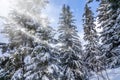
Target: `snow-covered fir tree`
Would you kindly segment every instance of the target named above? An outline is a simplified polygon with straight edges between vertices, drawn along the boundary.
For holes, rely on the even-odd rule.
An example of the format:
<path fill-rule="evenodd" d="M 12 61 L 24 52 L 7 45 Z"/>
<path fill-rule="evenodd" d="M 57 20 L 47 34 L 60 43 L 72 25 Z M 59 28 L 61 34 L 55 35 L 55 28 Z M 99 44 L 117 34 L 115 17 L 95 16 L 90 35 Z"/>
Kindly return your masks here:
<path fill-rule="evenodd" d="M 86 2 L 85 8 L 84 12 L 85 11 L 83 15 L 83 20 L 84 34 L 84 39 L 86 42 L 87 43 L 83 46 L 85 46 L 84 55 L 85 53 L 84 60 L 86 64 L 86 68 L 87 67 L 89 71 L 93 71 L 98 72 L 98 71 L 100 67 L 101 62 L 99 61 L 100 53 L 98 42 L 98 37 L 96 29 L 96 25 L 94 24 L 95 20 L 94 16 L 93 15 L 93 11 L 92 13 L 91 7 L 88 6 L 88 2 L 87 4 Z"/>
<path fill-rule="evenodd" d="M 84 76 L 84 72 L 83 68 L 84 69 L 82 65 L 82 59 L 81 61 L 82 53 L 82 48 L 81 43 L 79 39 L 79 37 L 77 33 L 76 26 L 75 27 L 73 16 L 69 6 L 63 5 L 61 14 L 60 15 L 59 22 L 59 26 L 58 30 L 59 34 L 58 38 L 59 42 L 63 44 L 60 48 L 60 53 L 61 67 L 63 75 L 61 76 L 61 80 L 86 80 Z"/>
<path fill-rule="evenodd" d="M 25 25 L 29 26 L 31 25 L 26 25 L 28 24 L 24 23 L 28 21 L 27 17 L 22 14 L 20 14 L 16 12 L 13 13 L 11 13 L 11 17 L 9 18 L 11 18 L 11 22 L 9 24 L 9 22 L 6 24 L 4 25 L 6 26 L 5 29 L 5 33 L 7 33 L 9 38 L 9 42 L 11 43 L 8 44 L 8 48 L 7 53 L 11 54 L 10 55 L 7 59 L 9 59 L 4 66 L 5 66 L 5 70 L 8 70 L 8 73 L 4 76 L 8 79 L 10 79 L 18 69 L 22 68 L 24 64 L 23 57 L 24 59 L 24 55 L 23 52 L 24 54 L 24 49 L 28 49 L 28 51 L 32 50 L 30 49 L 33 48 L 32 38 L 31 37 L 26 35 L 23 31 L 28 28 L 24 28 L 27 26 Z M 16 59 L 19 61 L 15 61 L 17 62 L 15 64 L 13 60 L 17 60 Z M 6 69 L 6 67 L 8 67 L 9 65 L 9 68 Z M 23 17 L 25 18 L 20 18 Z M 20 30 L 21 29 L 23 30 Z"/>
<path fill-rule="evenodd" d="M 59 59 L 58 55 L 59 55 L 57 50 L 53 48 L 50 44 L 52 43 L 53 37 L 52 30 L 53 30 L 46 22 L 46 25 L 39 26 L 37 29 L 37 32 L 35 34 L 38 39 L 37 39 L 33 41 L 37 44 L 36 45 L 33 50 L 31 55 L 31 59 L 30 63 L 26 64 L 29 66 L 26 67 L 27 71 L 28 72 L 24 75 L 27 76 L 26 79 L 27 80 L 34 80 L 32 79 L 37 80 L 58 80 L 59 78 L 59 71 L 60 73 L 58 65 Z"/>
<path fill-rule="evenodd" d="M 101 33 L 102 49 L 103 56 L 104 58 L 103 57 L 104 61 L 103 61 L 107 66 L 108 67 L 116 67 L 120 65 L 120 60 L 119 62 L 120 58 L 119 60 L 120 56 L 119 58 L 120 54 L 120 37 L 119 33 L 120 35 L 119 29 L 120 31 L 120 19 L 119 15 L 120 13 L 119 8 L 120 10 L 119 5 L 119 1 L 116 1 L 116 0 L 112 2 L 112 0 L 110 1 L 101 0 L 100 7 L 99 5 L 98 12 L 99 10 L 98 18 L 100 26 L 98 27 L 101 27 L 103 29 Z"/>
<path fill-rule="evenodd" d="M 5 79 L 16 80 L 46 80 L 47 77 L 49 77 L 49 80 L 53 79 L 51 80 L 57 79 L 56 76 L 57 75 L 55 71 L 57 71 L 57 68 L 55 64 L 55 55 L 53 55 L 57 53 L 57 49 L 55 53 L 54 49 L 50 46 L 49 47 L 48 43 L 52 42 L 50 41 L 53 36 L 50 36 L 53 34 L 50 34 L 52 29 L 53 28 L 49 27 L 47 23 L 45 18 L 41 17 L 41 11 L 48 2 L 49 1 L 43 0 L 29 0 L 23 1 L 25 0 L 19 0 L 16 8 L 10 13 L 10 17 L 8 19 L 7 24 L 5 24 L 5 33 L 7 33 L 10 41 L 8 49 L 8 53 L 10 53 L 10 57 L 7 58 L 5 58 L 9 60 L 2 60 L 2 63 L 6 63 L 3 66 L 3 70 L 7 72 L 7 74 L 3 76 Z M 6 61 L 8 62 L 3 62 Z"/>

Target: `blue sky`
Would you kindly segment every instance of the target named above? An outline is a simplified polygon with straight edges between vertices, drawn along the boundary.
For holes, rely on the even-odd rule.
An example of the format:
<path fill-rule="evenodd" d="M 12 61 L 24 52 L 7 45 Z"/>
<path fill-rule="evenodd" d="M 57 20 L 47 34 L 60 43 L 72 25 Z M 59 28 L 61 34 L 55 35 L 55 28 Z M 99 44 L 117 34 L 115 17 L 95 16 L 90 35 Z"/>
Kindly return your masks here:
<path fill-rule="evenodd" d="M 82 16 L 84 12 L 84 8 L 86 1 L 87 0 L 50 0 L 49 6 L 50 5 L 52 5 L 48 7 L 51 7 L 50 12 L 48 12 L 48 16 L 49 16 L 55 20 L 52 22 L 51 21 L 51 25 L 55 27 L 59 25 L 57 24 L 58 22 L 59 15 L 61 11 L 62 5 L 65 4 L 70 6 L 71 7 L 71 11 L 72 11 L 74 16 L 76 17 L 74 17 L 76 20 L 76 22 L 75 22 L 78 28 L 79 33 L 80 32 L 83 32 L 82 21 Z M 90 5 L 92 9 L 95 14 L 96 17 L 96 10 L 98 6 L 98 2 L 94 2 L 90 4 Z"/>

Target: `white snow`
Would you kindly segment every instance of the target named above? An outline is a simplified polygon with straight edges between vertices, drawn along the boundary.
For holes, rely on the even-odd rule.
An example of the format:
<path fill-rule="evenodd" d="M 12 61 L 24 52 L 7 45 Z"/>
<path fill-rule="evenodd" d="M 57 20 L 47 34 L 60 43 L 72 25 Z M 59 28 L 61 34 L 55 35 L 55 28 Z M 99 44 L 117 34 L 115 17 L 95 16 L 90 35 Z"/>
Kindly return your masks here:
<path fill-rule="evenodd" d="M 53 73 L 53 70 L 50 65 L 47 69 L 49 73 Z"/>
<path fill-rule="evenodd" d="M 48 80 L 50 79 L 46 76 L 43 76 L 42 80 Z"/>
<path fill-rule="evenodd" d="M 2 76 L 4 71 L 5 70 L 0 68 L 0 76 Z"/>
<path fill-rule="evenodd" d="M 3 29 L 3 27 L 0 27 L 0 39 L 0 43 L 8 43 L 9 42 L 7 37 L 6 39 L 6 36 L 3 34 L 1 32 Z M 0 57 L 4 56 L 8 56 L 8 54 L 7 53 L 3 54 L 1 52 L 1 48 L 0 51 Z M 2 21 L 0 18 L 0 26 L 3 26 Z"/>
<path fill-rule="evenodd" d="M 16 71 L 12 77 L 12 79 L 10 80 L 16 80 L 16 78 L 19 79 L 21 79 L 23 74 L 22 73 L 22 69 L 20 69 Z"/>
<path fill-rule="evenodd" d="M 40 58 L 42 59 L 41 60 L 45 61 L 45 60 L 50 58 L 50 54 L 49 53 L 45 53 L 45 55 L 43 52 L 44 56 Z M 39 60 L 39 57 L 38 58 Z"/>
<path fill-rule="evenodd" d="M 62 46 L 64 44 L 62 43 L 58 42 L 60 43 L 54 44 L 50 43 L 49 46 L 51 46 L 53 48 L 57 48 Z"/>
<path fill-rule="evenodd" d="M 94 76 L 92 76 L 90 80 L 116 80 L 120 80 L 120 68 L 115 68 L 117 69 L 108 69 L 105 71 L 99 72 L 98 74 L 94 74 Z M 108 78 L 107 76 L 108 74 Z M 99 78 L 100 79 L 98 79 L 98 78 Z"/>
<path fill-rule="evenodd" d="M 24 58 L 24 62 L 27 66 L 27 64 L 31 64 L 32 63 L 32 59 L 31 56 L 27 55 L 29 56 L 26 56 L 25 60 Z"/>

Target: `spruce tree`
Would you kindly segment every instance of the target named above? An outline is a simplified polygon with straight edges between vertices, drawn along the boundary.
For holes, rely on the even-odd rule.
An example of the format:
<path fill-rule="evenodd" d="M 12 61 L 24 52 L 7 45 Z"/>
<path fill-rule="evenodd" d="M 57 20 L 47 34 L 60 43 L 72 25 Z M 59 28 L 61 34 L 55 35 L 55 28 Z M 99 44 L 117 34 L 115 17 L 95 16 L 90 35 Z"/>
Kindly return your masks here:
<path fill-rule="evenodd" d="M 52 43 L 53 37 L 52 30 L 53 30 L 50 26 L 46 24 L 45 26 L 40 26 L 37 28 L 37 32 L 35 33 L 36 37 L 37 39 L 38 37 L 38 40 L 34 40 L 34 41 L 36 45 L 33 50 L 31 54 L 31 59 L 30 63 L 26 64 L 29 65 L 25 68 L 27 68 L 27 73 L 25 75 L 27 80 L 31 79 L 31 80 L 35 79 L 33 80 L 58 80 L 59 78 L 59 74 L 58 59 L 59 61 L 58 55 L 58 51 L 53 48 L 50 44 Z"/>
<path fill-rule="evenodd" d="M 83 20 L 84 34 L 84 39 L 86 42 L 87 43 L 83 46 L 85 46 L 84 55 L 85 53 L 84 60 L 86 64 L 86 68 L 87 67 L 89 71 L 93 71 L 97 72 L 99 69 L 101 65 L 99 64 L 101 64 L 98 58 L 100 57 L 100 54 L 98 42 L 98 37 L 97 32 L 95 28 L 96 28 L 96 25 L 94 23 L 95 21 L 92 10 L 90 8 L 86 2 L 85 9 L 85 11 L 83 15 Z"/>
<path fill-rule="evenodd" d="M 5 64 L 5 68 L 8 67 L 10 67 L 6 69 L 10 72 L 6 75 L 4 76 L 8 78 L 6 79 L 10 78 L 8 79 L 16 80 L 16 79 L 20 80 L 20 79 L 24 80 L 24 78 L 23 74 L 25 73 L 25 68 L 24 70 L 25 66 L 24 59 L 32 50 L 34 48 L 33 37 L 29 36 L 30 35 L 34 35 L 30 32 L 35 30 L 30 28 L 32 27 L 30 26 L 34 26 L 32 28 L 36 27 L 37 26 L 29 25 L 28 22 L 31 23 L 29 22 L 33 23 L 33 22 L 29 20 L 33 19 L 29 17 L 28 16 L 17 12 L 13 12 L 11 15 L 11 17 L 10 17 L 12 21 L 11 21 L 12 23 L 11 24 L 7 24 L 6 28 L 5 26 L 5 31 L 8 35 L 10 43 L 7 45 L 9 45 L 8 47 L 8 51 L 6 51 L 10 54 L 9 61 Z M 16 76 L 19 75 L 21 76 Z"/>
<path fill-rule="evenodd" d="M 119 39 L 120 39 L 119 33 L 118 29 L 119 31 L 119 9 L 120 9 L 118 5 L 119 1 L 118 2 L 114 1 L 113 2 L 101 0 L 101 3 L 99 8 L 98 9 L 99 13 L 98 17 L 99 19 L 100 27 L 103 29 L 101 33 L 102 49 L 103 54 L 105 61 L 103 62 L 106 62 L 107 67 L 111 67 L 110 68 L 119 66 L 120 64 L 119 57 L 120 53 L 119 49 L 120 51 L 120 43 Z"/>
<path fill-rule="evenodd" d="M 41 9 L 45 6 L 48 1 L 42 0 L 34 0 L 28 1 L 20 0 L 18 6 L 19 4 L 19 8 L 17 8 L 11 13 L 11 17 L 9 19 L 10 22 L 6 24 L 5 31 L 5 33 L 7 33 L 10 40 L 8 51 L 11 55 L 8 59 L 4 66 L 4 71 L 9 72 L 3 76 L 7 79 L 16 80 L 34 80 L 32 79 L 39 80 L 47 80 L 45 79 L 53 80 L 57 80 L 59 77 L 59 73 L 58 64 L 57 62 L 59 61 L 58 54 L 58 50 L 51 46 L 50 44 L 54 45 L 53 44 L 53 36 L 52 31 L 53 29 L 45 22 L 48 22 L 47 19 L 41 17 Z"/>
<path fill-rule="evenodd" d="M 60 48 L 60 55 L 61 67 L 63 75 L 61 76 L 61 80 L 85 80 L 84 73 L 82 70 L 83 70 L 83 67 L 81 62 L 83 61 L 81 60 L 82 54 L 82 48 L 81 43 L 79 39 L 79 37 L 77 33 L 76 26 L 75 27 L 73 16 L 69 6 L 63 5 L 62 12 L 60 15 L 59 24 L 59 28 L 58 30 L 59 34 L 58 38 L 59 42 L 61 42 L 63 44 Z"/>

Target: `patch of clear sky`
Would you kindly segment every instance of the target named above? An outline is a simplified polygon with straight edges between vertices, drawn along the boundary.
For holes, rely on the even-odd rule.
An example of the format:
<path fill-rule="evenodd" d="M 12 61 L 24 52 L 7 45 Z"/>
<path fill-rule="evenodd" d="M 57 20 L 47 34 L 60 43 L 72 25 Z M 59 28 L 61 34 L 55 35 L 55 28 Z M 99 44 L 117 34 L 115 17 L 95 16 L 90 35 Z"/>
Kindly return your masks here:
<path fill-rule="evenodd" d="M 62 8 L 63 3 L 64 4 L 69 5 L 73 13 L 74 17 L 75 20 L 76 18 L 75 24 L 76 22 L 77 29 L 79 32 L 83 32 L 82 20 L 82 16 L 84 12 L 84 8 L 86 1 L 87 0 L 50 0 L 50 3 L 54 4 L 56 6 L 60 6 L 58 7 Z M 99 4 L 100 3 L 95 1 L 89 4 L 89 5 L 94 13 L 95 18 L 97 14 L 97 12 L 96 11 L 98 7 Z M 59 16 L 58 17 L 59 19 Z M 58 22 L 57 21 L 57 23 L 58 23 Z M 61 9 L 60 9 L 60 10 L 61 10 Z"/>

